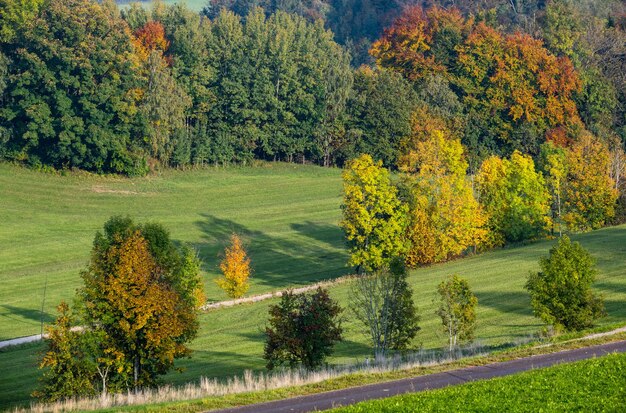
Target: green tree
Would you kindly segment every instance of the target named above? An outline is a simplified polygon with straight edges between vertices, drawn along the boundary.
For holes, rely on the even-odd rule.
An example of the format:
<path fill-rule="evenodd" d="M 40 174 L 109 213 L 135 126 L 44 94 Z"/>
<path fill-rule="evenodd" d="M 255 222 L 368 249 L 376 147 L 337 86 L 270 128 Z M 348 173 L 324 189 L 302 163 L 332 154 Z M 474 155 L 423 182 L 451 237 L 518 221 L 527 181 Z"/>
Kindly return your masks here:
<path fill-rule="evenodd" d="M 300 365 L 308 369 L 315 369 L 322 366 L 326 357 L 330 355 L 335 344 L 342 340 L 342 329 L 340 325 L 339 316 L 342 310 L 336 302 L 330 298 L 327 290 L 319 288 L 312 294 L 301 293 L 297 294 L 292 291 L 286 291 L 282 296 L 279 304 L 270 306 L 270 312 L 269 326 L 265 328 L 266 341 L 264 351 L 264 357 L 270 370 L 281 365 L 286 364 L 293 368 Z"/>
<path fill-rule="evenodd" d="M 99 172 L 142 174 L 146 172 L 146 165 L 140 149 L 143 136 L 137 131 L 138 78 L 135 66 L 136 62 L 126 23 L 96 2 L 85 0 L 45 1 L 37 15 L 20 27 L 14 41 L 3 45 L 3 52 L 10 59 L 8 84 L 0 115 L 0 126 L 10 131 L 8 138 L 0 142 L 5 158 L 37 166 L 48 165 L 58 168 L 76 167 Z"/>
<path fill-rule="evenodd" d="M 476 183 L 480 201 L 489 217 L 488 223 L 493 245 L 500 245 L 505 242 L 517 242 L 542 236 L 547 229 L 550 222 L 548 215 L 550 208 L 550 195 L 545 185 L 545 180 L 535 169 L 532 158 L 515 151 L 509 160 L 493 156 L 484 161 L 476 177 Z"/>
<path fill-rule="evenodd" d="M 560 237 L 563 231 L 562 207 L 563 203 L 563 188 L 567 175 L 568 164 L 565 150 L 555 145 L 551 142 L 547 142 L 541 146 L 539 169 L 543 172 L 552 200 L 551 207 L 552 233 L 554 233 L 558 224 L 558 231 Z"/>
<path fill-rule="evenodd" d="M 351 291 L 351 308 L 357 318 L 362 324 L 373 345 L 375 354 L 385 355 L 390 350 L 406 350 L 420 329 L 418 325 L 420 318 L 413 300 L 413 292 L 407 281 L 407 272 L 402 258 L 395 258 L 389 266 L 381 269 L 372 274 L 359 277 L 354 281 Z"/>
<path fill-rule="evenodd" d="M 83 322 L 88 330 L 105 334 L 107 338 L 107 347 L 121 356 L 121 367 L 117 369 L 114 381 L 137 388 L 155 385 L 159 376 L 167 372 L 176 358 L 188 355 L 191 351 L 184 345 L 196 336 L 198 325 L 197 318 L 198 290 L 202 290 L 197 263 L 189 261 L 193 255 L 177 250 L 164 227 L 157 224 L 135 225 L 129 218 L 113 217 L 104 225 L 104 233 L 97 232 L 89 266 L 82 274 L 84 285 L 79 294 L 84 313 Z"/>
<path fill-rule="evenodd" d="M 557 330 L 578 331 L 592 326 L 595 320 L 605 315 L 604 305 L 602 298 L 592 292 L 591 287 L 596 278 L 595 259 L 577 242 L 572 243 L 566 235 L 559 239 L 558 244 L 551 249 L 548 257 L 541 257 L 540 262 L 541 272 L 531 273 L 525 287 L 529 291 L 534 314 L 547 324 L 552 325 Z"/>
<path fill-rule="evenodd" d="M 402 256 L 406 250 L 406 244 L 403 238 L 403 234 L 406 226 L 405 222 L 406 206 L 397 198 L 397 188 L 391 184 L 388 170 L 382 167 L 382 162 L 374 162 L 371 156 L 363 155 L 348 163 L 343 173 L 344 189 L 344 195 L 342 207 L 343 213 L 343 218 L 340 225 L 344 231 L 351 255 L 348 265 L 357 266 L 357 272 L 367 272 L 382 268 L 385 264 L 389 264 L 394 257 Z"/>
<path fill-rule="evenodd" d="M 417 105 L 417 96 L 411 85 L 398 74 L 391 71 L 378 69 L 374 70 L 365 66 L 355 72 L 354 90 L 348 106 L 350 119 L 349 124 L 352 131 L 357 137 L 352 145 L 351 151 L 357 154 L 364 153 L 371 155 L 373 159 L 382 161 L 384 166 L 388 168 L 396 168 L 402 140 L 411 134 L 411 123 L 412 115 Z"/>
<path fill-rule="evenodd" d="M 476 316 L 475 312 L 478 300 L 471 290 L 468 281 L 455 275 L 453 275 L 440 283 L 437 288 L 441 301 L 440 305 L 436 312 L 441 319 L 444 331 L 448 334 L 449 350 L 451 351 L 457 346 L 457 342 L 461 340 L 466 340 L 471 341 L 475 330 Z"/>

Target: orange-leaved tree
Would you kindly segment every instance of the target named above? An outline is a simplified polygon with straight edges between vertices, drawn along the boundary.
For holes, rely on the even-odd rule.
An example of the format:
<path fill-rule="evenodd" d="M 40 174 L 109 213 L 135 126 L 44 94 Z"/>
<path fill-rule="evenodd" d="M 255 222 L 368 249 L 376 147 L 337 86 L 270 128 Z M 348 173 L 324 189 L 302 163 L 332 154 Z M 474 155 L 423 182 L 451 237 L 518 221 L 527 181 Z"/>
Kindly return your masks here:
<path fill-rule="evenodd" d="M 249 290 L 249 278 L 251 274 L 250 260 L 242 243 L 241 239 L 238 235 L 233 233 L 230 238 L 230 246 L 225 248 L 224 257 L 220 264 L 220 268 L 224 276 L 215 281 L 226 293 L 230 298 L 240 298 Z"/>

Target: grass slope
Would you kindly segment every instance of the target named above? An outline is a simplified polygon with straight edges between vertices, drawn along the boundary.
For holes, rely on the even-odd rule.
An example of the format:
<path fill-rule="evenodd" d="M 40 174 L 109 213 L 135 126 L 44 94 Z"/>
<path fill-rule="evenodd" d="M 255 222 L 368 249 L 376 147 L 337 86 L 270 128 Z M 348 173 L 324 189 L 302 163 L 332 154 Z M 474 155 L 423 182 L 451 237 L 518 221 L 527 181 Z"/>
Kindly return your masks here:
<path fill-rule="evenodd" d="M 153 220 L 164 224 L 175 240 L 192 244 L 197 248 L 203 261 L 207 296 L 211 300 L 227 299 L 213 281 L 219 274 L 219 256 L 233 231 L 240 233 L 248 245 L 254 271 L 250 293 L 255 294 L 292 285 L 299 285 L 338 276 L 347 272 L 342 236 L 337 224 L 340 218 L 341 180 L 339 170 L 281 164 L 267 164 L 254 168 L 235 168 L 181 172 L 169 171 L 157 176 L 133 179 L 79 175 L 60 176 L 40 173 L 0 163 L 0 340 L 39 333 L 44 289 L 47 280 L 44 321 L 51 321 L 60 300 L 70 300 L 81 281 L 79 273 L 86 266 L 95 233 L 111 215 L 129 214 L 138 222 Z"/>
<path fill-rule="evenodd" d="M 415 291 L 415 299 L 422 317 L 422 328 L 414 344 L 429 349 L 443 347 L 446 337 L 441 333 L 438 320 L 434 314 L 437 284 L 446 275 L 456 273 L 468 278 L 479 299 L 477 340 L 487 347 L 496 347 L 502 344 L 526 338 L 540 329 L 541 325 L 532 315 L 527 294 L 523 288 L 528 272 L 538 269 L 538 258 L 546 254 L 555 241 L 545 241 L 521 247 L 490 252 L 477 256 L 413 271 L 409 279 Z M 262 329 L 265 324 L 268 306 L 276 300 L 268 301 L 209 312 L 200 316 L 201 328 L 199 337 L 190 345 L 195 351 L 191 359 L 178 361 L 177 366 L 185 369 L 182 373 L 172 372 L 165 378 L 167 382 L 178 384 L 196 380 L 201 376 L 224 377 L 242 373 L 246 369 L 263 370 L 263 336 Z M 597 258 L 600 272 L 594 288 L 604 295 L 609 316 L 601 321 L 601 326 L 626 322 L 626 226 L 605 229 L 574 237 Z M 0 351 L 0 407 L 26 403 L 29 395 L 36 385 L 38 374 L 34 353 L 44 348 L 39 344 Z M 344 313 L 345 341 L 338 346 L 330 362 L 336 364 L 362 360 L 371 353 L 368 343 L 348 310 Z M 349 285 L 338 285 L 331 288 L 332 295 L 348 306 Z"/>
<path fill-rule="evenodd" d="M 359 403 L 353 406 L 332 410 L 337 413 L 353 413 L 376 412 L 386 413 L 415 412 L 485 412 L 489 411 L 500 412 L 548 412 L 599 411 L 614 412 L 626 410 L 626 354 L 614 354 L 599 358 L 532 371 L 506 377 L 471 383 L 439 390 L 393 397 L 386 399 Z"/>

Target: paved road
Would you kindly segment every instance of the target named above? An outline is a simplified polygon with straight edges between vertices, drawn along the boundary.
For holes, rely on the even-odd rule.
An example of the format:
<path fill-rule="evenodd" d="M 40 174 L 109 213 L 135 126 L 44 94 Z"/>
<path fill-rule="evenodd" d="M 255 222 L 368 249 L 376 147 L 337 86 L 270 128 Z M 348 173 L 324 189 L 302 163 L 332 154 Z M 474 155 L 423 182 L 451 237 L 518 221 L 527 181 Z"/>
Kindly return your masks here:
<path fill-rule="evenodd" d="M 383 398 L 401 394 L 445 387 L 472 381 L 486 379 L 508 375 L 533 369 L 546 367 L 565 362 L 571 362 L 604 355 L 615 352 L 626 352 L 626 340 L 618 342 L 519 359 L 510 361 L 460 369 L 447 372 L 388 382 L 369 385 L 266 403 L 221 410 L 217 412 L 222 413 L 278 413 L 282 412 L 297 413 L 311 412 L 349 405 L 362 401 Z"/>

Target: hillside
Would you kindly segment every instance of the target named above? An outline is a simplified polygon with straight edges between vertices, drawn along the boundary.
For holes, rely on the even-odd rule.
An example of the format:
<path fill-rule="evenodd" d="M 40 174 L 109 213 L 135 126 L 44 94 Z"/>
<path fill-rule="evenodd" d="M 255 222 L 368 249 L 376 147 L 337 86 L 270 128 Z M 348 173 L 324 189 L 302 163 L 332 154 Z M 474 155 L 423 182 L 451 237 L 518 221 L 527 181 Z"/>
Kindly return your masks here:
<path fill-rule="evenodd" d="M 44 174 L 0 163 L 0 292 L 0 340 L 40 333 L 41 308 L 45 290 L 44 322 L 51 321 L 56 305 L 62 300 L 71 300 L 81 281 L 79 273 L 86 266 L 95 233 L 110 216 L 131 214 L 136 221 L 158 221 L 166 226 L 175 240 L 190 244 L 198 249 L 203 266 L 207 298 L 212 301 L 227 299 L 213 281 L 219 272 L 219 256 L 232 232 L 241 233 L 249 250 L 254 271 L 250 294 L 256 294 L 292 285 L 300 285 L 345 274 L 347 257 L 339 227 L 341 182 L 339 170 L 275 163 L 252 168 L 209 169 L 183 172 L 169 171 L 157 176 L 133 179 L 71 174 L 67 176 Z"/>
<path fill-rule="evenodd" d="M 554 241 L 544 241 L 521 247 L 505 249 L 413 271 L 409 280 L 415 292 L 415 300 L 422 318 L 421 328 L 412 347 L 430 349 L 443 347 L 446 339 L 434 314 L 435 287 L 440 280 L 450 274 L 460 274 L 468 279 L 478 298 L 478 326 L 476 334 L 477 342 L 489 349 L 506 343 L 523 341 L 541 329 L 541 323 L 532 316 L 528 294 L 523 288 L 528 272 L 538 268 L 537 259 L 546 254 Z M 179 361 L 176 366 L 186 368 L 183 373 L 172 372 L 166 378 L 167 382 L 179 384 L 196 380 L 201 376 L 226 377 L 241 373 L 245 370 L 263 371 L 263 330 L 267 317 L 267 307 L 275 301 L 270 301 L 209 312 L 200 316 L 201 330 L 199 336 L 191 345 L 194 351 L 192 359 Z M 619 226 L 573 237 L 590 251 L 598 261 L 599 275 L 594 288 L 604 295 L 609 316 L 598 324 L 603 325 L 626 322 L 626 262 L 622 259 L 626 237 L 626 226 Z M 36 386 L 38 374 L 36 368 L 37 354 L 43 347 L 40 343 L 0 352 L 0 407 L 28 401 L 28 396 Z M 330 364 L 352 363 L 368 356 L 371 350 L 349 310 L 344 313 L 345 341 L 338 346 L 334 355 L 329 360 Z M 332 288 L 331 293 L 345 307 L 349 306 L 349 286 L 344 284 Z M 182 218 L 177 221 L 170 217 L 169 224 L 176 238 L 183 233 L 180 229 L 190 226 Z M 305 265 L 299 266 L 297 260 L 285 264 L 294 280 L 299 272 L 310 268 Z M 334 242 L 332 233 L 325 242 L 340 244 L 340 235 Z M 240 173 L 253 175 L 262 171 L 243 169 Z M 323 249 L 309 249 L 310 258 Z M 257 283 L 254 288 L 258 291 L 269 286 Z M 230 170 L 228 174 L 234 181 L 237 174 Z M 338 262 L 337 271 L 343 268 Z M 264 199 L 259 195 L 259 204 Z M 198 172 L 196 177 L 206 174 Z"/>

